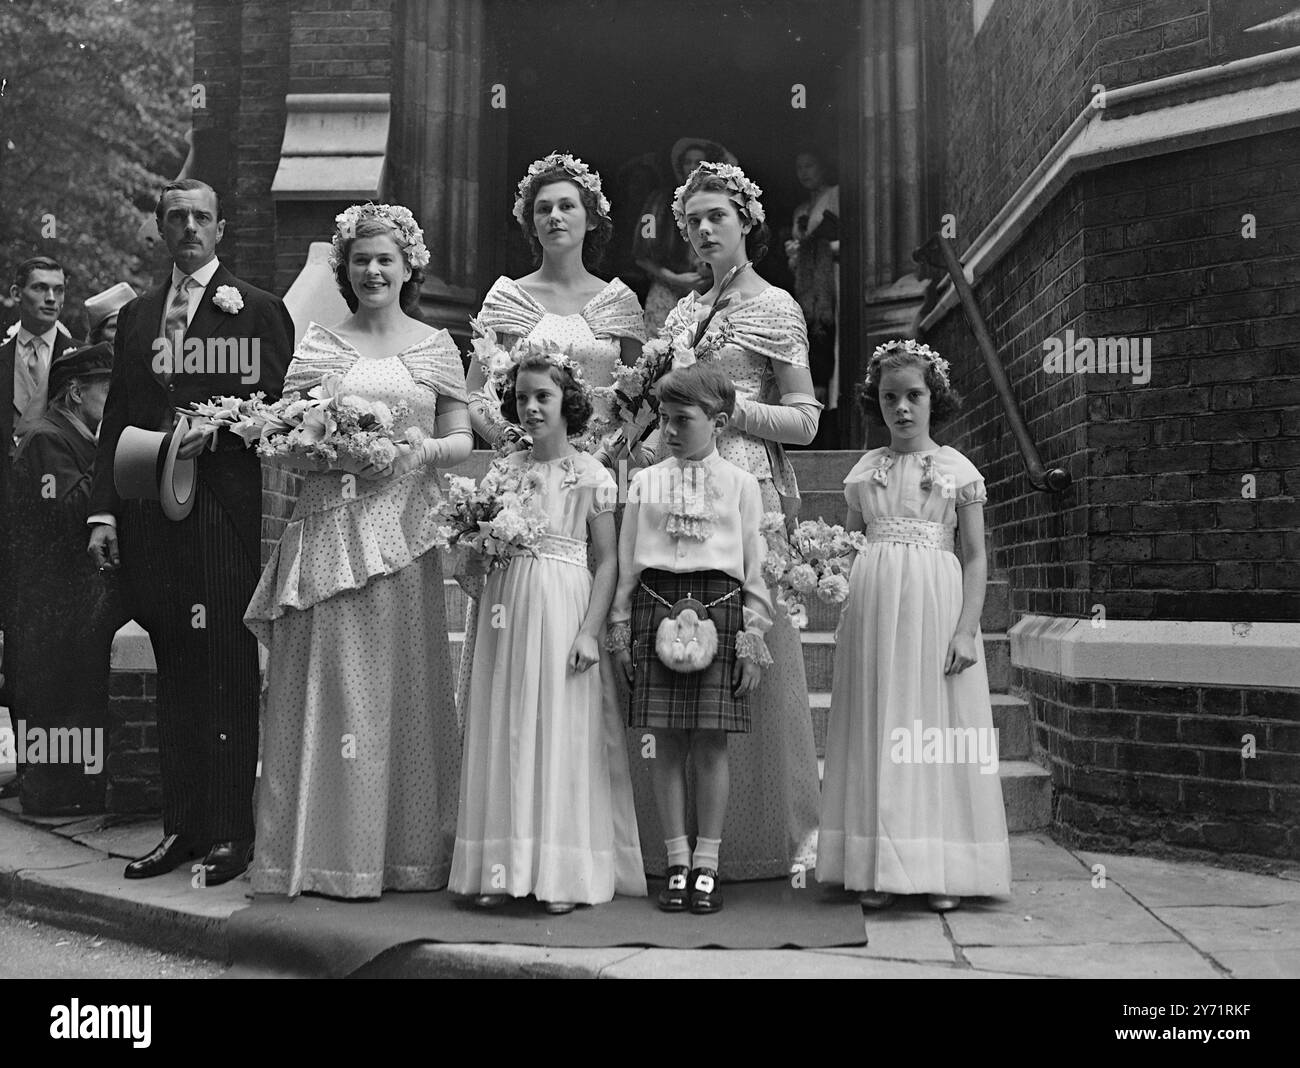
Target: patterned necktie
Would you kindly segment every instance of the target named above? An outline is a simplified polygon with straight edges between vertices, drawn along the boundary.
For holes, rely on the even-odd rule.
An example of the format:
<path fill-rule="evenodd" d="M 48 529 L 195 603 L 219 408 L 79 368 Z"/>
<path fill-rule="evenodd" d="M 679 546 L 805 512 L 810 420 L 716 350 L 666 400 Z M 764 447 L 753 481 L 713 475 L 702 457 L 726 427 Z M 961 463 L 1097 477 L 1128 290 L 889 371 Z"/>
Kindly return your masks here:
<path fill-rule="evenodd" d="M 188 323 L 189 300 L 188 291 L 199 284 L 192 276 L 186 276 L 177 284 L 175 294 L 168 309 L 164 324 L 164 338 L 171 347 L 172 365 L 162 376 L 165 384 L 170 384 L 176 369 L 179 365 L 182 353 L 182 342 Z"/>

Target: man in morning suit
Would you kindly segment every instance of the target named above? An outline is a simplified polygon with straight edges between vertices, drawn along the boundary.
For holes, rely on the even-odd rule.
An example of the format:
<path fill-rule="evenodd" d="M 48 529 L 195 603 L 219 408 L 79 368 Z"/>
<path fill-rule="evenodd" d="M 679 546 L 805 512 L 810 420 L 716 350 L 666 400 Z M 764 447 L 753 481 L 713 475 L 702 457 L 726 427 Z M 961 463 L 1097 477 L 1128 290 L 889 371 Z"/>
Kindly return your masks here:
<path fill-rule="evenodd" d="M 47 376 L 54 359 L 77 344 L 58 325 L 65 298 L 65 272 L 58 262 L 45 256 L 24 260 L 18 267 L 9 293 L 19 304 L 20 320 L 15 334 L 0 345 L 0 633 L 13 630 L 14 569 L 20 562 L 12 560 L 11 465 L 17 442 L 45 413 Z M 5 675 L 4 692 L 9 694 L 14 682 L 13 656 L 6 656 L 0 672 Z M 16 779 L 0 796 L 17 794 Z"/>
<path fill-rule="evenodd" d="M 126 878 L 146 878 L 168 872 L 187 861 L 202 857 L 208 886 L 240 876 L 249 863 L 254 829 L 252 799 L 257 754 L 259 681 L 257 645 L 241 619 L 260 574 L 261 477 L 258 456 L 225 430 L 218 435 L 214 452 L 206 450 L 201 432 L 191 430 L 181 442 L 179 458 L 198 457 L 193 511 L 180 522 L 165 518 L 157 501 L 119 499 L 113 480 L 114 455 L 124 426 L 169 431 L 176 410 L 221 394 L 246 397 L 259 390 L 276 400 L 293 347 L 294 326 L 282 300 L 238 279 L 215 258 L 225 225 L 219 194 L 202 182 L 186 178 L 165 186 L 156 209 L 157 224 L 174 263 L 168 282 L 125 305 L 119 314 L 112 379 L 101 429 L 89 514 L 91 559 L 100 567 L 119 568 L 132 615 L 150 635 L 158 668 L 158 727 L 163 789 L 163 840 L 153 851 L 126 866 Z M 228 357 L 231 341 L 252 354 L 252 375 L 244 373 Z M 185 362 L 171 366 L 166 354 L 180 355 L 182 333 Z"/>

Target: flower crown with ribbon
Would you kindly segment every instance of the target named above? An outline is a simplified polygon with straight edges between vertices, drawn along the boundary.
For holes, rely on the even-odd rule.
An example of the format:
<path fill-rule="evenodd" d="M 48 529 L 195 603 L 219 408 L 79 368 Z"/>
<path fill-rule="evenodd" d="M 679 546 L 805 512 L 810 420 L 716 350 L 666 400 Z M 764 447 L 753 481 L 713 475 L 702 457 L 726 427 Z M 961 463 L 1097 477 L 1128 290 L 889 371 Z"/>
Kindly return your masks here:
<path fill-rule="evenodd" d="M 525 202 L 531 185 L 540 174 L 561 170 L 576 184 L 592 193 L 596 197 L 598 214 L 607 218 L 611 210 L 610 203 L 603 193 L 600 176 L 582 161 L 567 153 L 553 152 L 533 162 L 517 188 L 517 196 L 513 206 L 513 214 L 521 226 L 527 230 L 527 221 L 525 217 Z"/>
<path fill-rule="evenodd" d="M 565 369 L 569 371 L 580 390 L 590 399 L 593 394 L 593 390 L 586 380 L 581 365 L 554 341 L 549 339 L 539 341 L 525 338 L 518 341 L 509 353 L 509 366 L 496 372 L 498 392 L 503 390 L 508 381 L 509 369 L 518 367 L 525 359 L 543 358 L 548 365 Z"/>
<path fill-rule="evenodd" d="M 868 387 L 879 380 L 881 364 L 886 357 L 897 354 L 907 354 L 918 358 L 933 367 L 936 376 L 945 389 L 951 389 L 949 374 L 950 366 L 949 362 L 928 346 L 911 339 L 899 339 L 884 343 L 875 349 L 869 361 L 865 380 Z"/>
<path fill-rule="evenodd" d="M 430 262 L 430 253 L 423 240 L 423 232 L 409 209 L 400 205 L 366 203 L 351 206 L 335 217 L 336 229 L 332 239 L 330 258 L 331 267 L 336 270 L 343 260 L 344 243 L 356 237 L 358 224 L 365 219 L 377 219 L 387 223 L 395 232 L 397 242 L 413 270 L 425 267 Z"/>
<path fill-rule="evenodd" d="M 729 199 L 735 204 L 742 217 L 757 225 L 765 222 L 765 213 L 759 199 L 762 194 L 761 188 L 746 176 L 741 168 L 733 164 L 702 161 L 682 185 L 675 190 L 672 206 L 673 215 L 680 232 L 686 237 L 684 198 L 685 191 L 702 171 L 722 179 L 728 190 Z"/>

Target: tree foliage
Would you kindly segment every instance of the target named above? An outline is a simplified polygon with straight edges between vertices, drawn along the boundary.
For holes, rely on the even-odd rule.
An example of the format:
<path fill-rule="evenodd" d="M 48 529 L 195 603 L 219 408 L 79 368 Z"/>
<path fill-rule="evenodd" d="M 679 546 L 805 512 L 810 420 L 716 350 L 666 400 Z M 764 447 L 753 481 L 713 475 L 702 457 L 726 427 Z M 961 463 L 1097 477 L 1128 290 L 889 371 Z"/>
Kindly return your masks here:
<path fill-rule="evenodd" d="M 0 243 L 0 278 L 6 303 L 13 267 L 29 256 L 41 254 L 56 257 L 72 275 L 63 317 L 77 337 L 85 330 L 79 313 L 82 299 L 123 279 L 141 290 L 149 284 L 154 257 L 140 236 L 161 185 L 176 175 L 186 157 L 193 47 L 192 7 L 189 0 L 0 0 Z"/>

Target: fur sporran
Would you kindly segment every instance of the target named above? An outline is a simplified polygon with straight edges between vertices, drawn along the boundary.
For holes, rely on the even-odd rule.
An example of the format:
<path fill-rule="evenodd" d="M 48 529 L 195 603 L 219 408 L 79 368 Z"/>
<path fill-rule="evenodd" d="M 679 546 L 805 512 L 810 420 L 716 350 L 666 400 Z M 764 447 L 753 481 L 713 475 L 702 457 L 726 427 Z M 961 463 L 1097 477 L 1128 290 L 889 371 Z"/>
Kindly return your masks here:
<path fill-rule="evenodd" d="M 717 626 L 708 618 L 708 608 L 698 600 L 688 597 L 677 601 L 671 608 L 668 616 L 661 621 L 657 630 L 655 648 L 660 661 L 671 670 L 682 673 L 690 673 L 704 670 L 714 661 L 718 648 Z"/>

